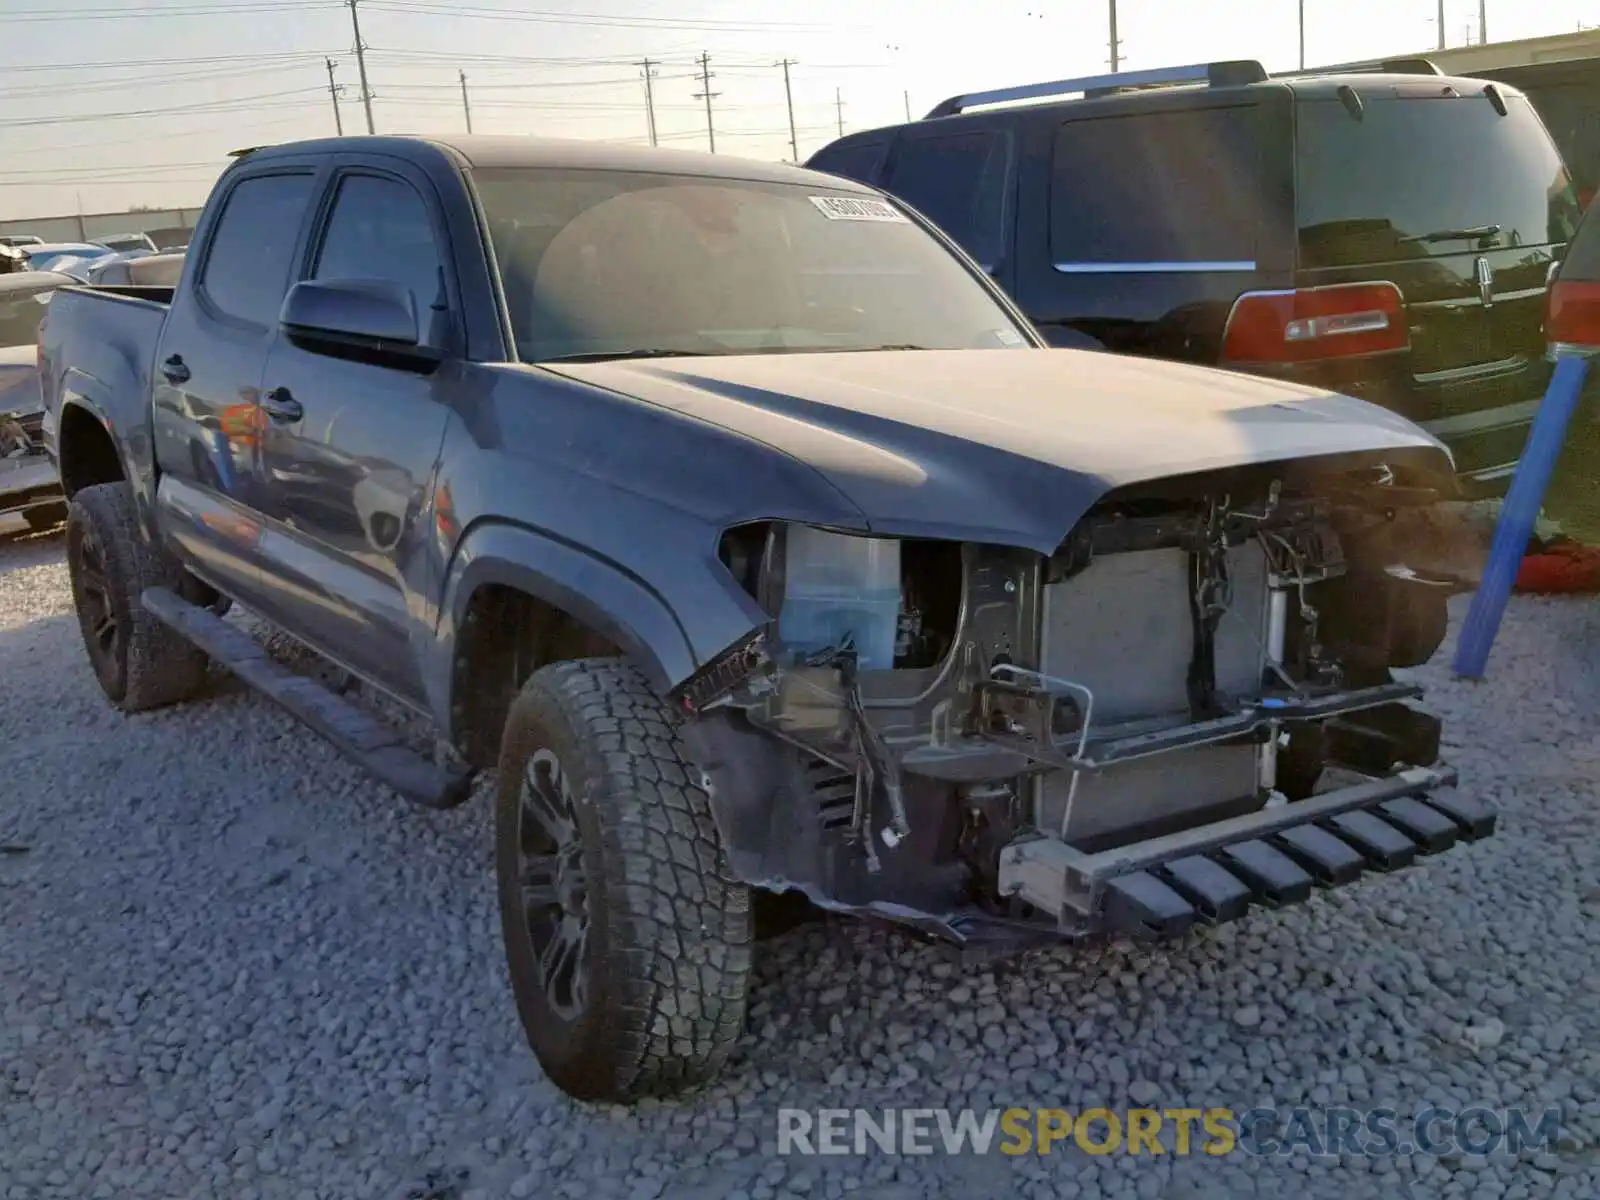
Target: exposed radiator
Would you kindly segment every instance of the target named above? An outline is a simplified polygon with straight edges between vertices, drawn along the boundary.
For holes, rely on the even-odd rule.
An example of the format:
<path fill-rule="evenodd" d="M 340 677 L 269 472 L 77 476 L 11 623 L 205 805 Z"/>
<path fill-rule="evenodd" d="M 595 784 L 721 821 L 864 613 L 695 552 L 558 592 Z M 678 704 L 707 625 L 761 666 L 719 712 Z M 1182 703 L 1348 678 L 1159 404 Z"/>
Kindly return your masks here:
<path fill-rule="evenodd" d="M 1188 709 L 1187 675 L 1194 644 L 1190 605 L 1188 556 L 1183 550 L 1167 549 L 1106 555 L 1072 578 L 1045 588 L 1041 658 L 1043 673 L 1079 683 L 1094 692 L 1093 728 L 1154 718 L 1183 719 Z M 1257 775 L 1256 746 L 1204 746 L 1081 776 L 1067 833 L 1068 841 L 1101 835 L 1115 829 L 1178 817 L 1184 810 L 1207 808 L 1254 794 Z M 1216 686 L 1225 693 L 1245 697 L 1258 693 L 1267 656 L 1267 562 L 1260 545 L 1253 540 L 1228 552 L 1233 603 L 1217 627 L 1214 650 Z M 1040 825 L 1051 833 L 1060 830 L 1071 776 L 1059 771 L 1045 778 Z"/>

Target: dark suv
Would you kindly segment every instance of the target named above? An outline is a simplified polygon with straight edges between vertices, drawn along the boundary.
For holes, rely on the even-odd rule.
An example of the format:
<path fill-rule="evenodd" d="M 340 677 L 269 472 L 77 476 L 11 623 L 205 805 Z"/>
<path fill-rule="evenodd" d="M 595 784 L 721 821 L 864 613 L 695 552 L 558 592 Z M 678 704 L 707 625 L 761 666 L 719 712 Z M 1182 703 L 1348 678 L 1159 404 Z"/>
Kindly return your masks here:
<path fill-rule="evenodd" d="M 1005 287 L 1051 342 L 1225 366 L 1296 379 L 1367 398 L 1417 421 L 1450 445 L 1468 491 L 1492 490 L 1508 481 L 1548 377 L 1542 321 L 1546 283 L 1578 221 L 1580 204 L 1558 150 L 1526 98 L 1510 85 L 1441 76 L 1425 59 L 1385 63 L 1364 74 L 1270 76 L 1255 62 L 1228 62 L 1048 83 L 953 97 L 918 122 L 845 136 L 814 155 L 808 166 L 881 186 L 928 215 Z"/>

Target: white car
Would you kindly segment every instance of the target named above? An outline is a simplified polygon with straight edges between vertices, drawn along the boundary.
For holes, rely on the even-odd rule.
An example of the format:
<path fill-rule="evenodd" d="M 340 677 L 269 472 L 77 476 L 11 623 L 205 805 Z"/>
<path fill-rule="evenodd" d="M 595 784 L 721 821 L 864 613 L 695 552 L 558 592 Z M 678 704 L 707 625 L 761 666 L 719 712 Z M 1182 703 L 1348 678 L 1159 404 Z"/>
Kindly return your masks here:
<path fill-rule="evenodd" d="M 0 515 L 20 515 L 35 529 L 46 529 L 60 522 L 65 512 L 57 473 L 40 440 L 43 409 L 37 370 L 37 330 L 51 295 L 60 287 L 75 282 L 66 275 L 43 272 L 25 272 L 0 276 Z"/>

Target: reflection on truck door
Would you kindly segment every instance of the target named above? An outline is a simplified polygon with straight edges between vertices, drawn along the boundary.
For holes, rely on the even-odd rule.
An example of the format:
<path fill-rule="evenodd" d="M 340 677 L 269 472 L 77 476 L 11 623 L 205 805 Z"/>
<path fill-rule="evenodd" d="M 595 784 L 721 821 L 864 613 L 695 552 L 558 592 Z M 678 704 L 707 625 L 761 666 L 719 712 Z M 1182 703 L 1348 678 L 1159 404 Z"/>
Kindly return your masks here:
<path fill-rule="evenodd" d="M 152 381 L 155 450 L 164 527 L 198 568 L 244 603 L 252 604 L 259 596 L 257 497 L 252 486 L 255 449 L 246 432 L 254 428 L 260 380 L 313 189 L 311 172 L 278 172 L 240 175 L 229 186 L 193 288 L 179 290 L 162 330 Z"/>
<path fill-rule="evenodd" d="M 263 388 L 291 404 L 292 418 L 270 403 L 261 431 L 260 486 L 269 498 L 263 556 L 274 588 L 263 602 L 263 614 L 294 629 L 347 666 L 406 698 L 422 696 L 409 644 L 411 580 L 416 578 L 427 549 L 429 496 L 448 411 L 435 397 L 432 378 L 395 366 L 319 353 L 280 336 L 268 359 Z M 308 278 L 320 280 L 390 279 L 410 289 L 423 340 L 428 341 L 445 273 L 444 238 L 435 230 L 425 181 L 356 167 L 333 179 L 334 202 L 321 229 Z"/>

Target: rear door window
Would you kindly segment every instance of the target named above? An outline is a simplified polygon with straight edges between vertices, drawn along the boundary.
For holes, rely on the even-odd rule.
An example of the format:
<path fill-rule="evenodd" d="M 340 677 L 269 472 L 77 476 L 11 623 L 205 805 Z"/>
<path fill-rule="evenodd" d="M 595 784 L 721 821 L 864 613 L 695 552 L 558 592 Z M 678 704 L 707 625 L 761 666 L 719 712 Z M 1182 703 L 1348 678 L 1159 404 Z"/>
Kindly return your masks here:
<path fill-rule="evenodd" d="M 229 193 L 208 251 L 200 286 L 209 303 L 222 314 L 262 326 L 274 326 L 287 288 L 298 237 L 313 191 L 313 175 L 309 173 L 258 175 L 238 182 Z"/>
<path fill-rule="evenodd" d="M 997 129 L 975 129 L 941 134 L 911 134 L 903 137 L 893 154 L 885 187 L 927 216 L 986 269 L 995 269 L 1001 257 L 1004 232 L 1004 194 L 1009 165 L 1009 136 Z"/>
<path fill-rule="evenodd" d="M 1576 226 L 1578 200 L 1559 153 L 1525 98 L 1507 94 L 1507 115 L 1499 115 L 1486 95 L 1472 94 L 1451 98 L 1415 94 L 1420 85 L 1358 88 L 1363 107 L 1359 120 L 1336 97 L 1301 98 L 1296 105 L 1296 203 L 1301 266 L 1308 269 L 1375 263 L 1566 242 Z"/>
<path fill-rule="evenodd" d="M 1058 271 L 1095 271 L 1117 266 L 1152 269 L 1164 266 L 1177 270 L 1254 269 L 1262 211 L 1257 108 L 1237 105 L 1124 116 L 1078 118 L 1061 125 L 1055 140 L 1051 188 L 1051 254 Z"/>

